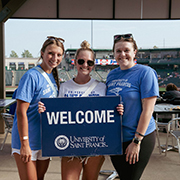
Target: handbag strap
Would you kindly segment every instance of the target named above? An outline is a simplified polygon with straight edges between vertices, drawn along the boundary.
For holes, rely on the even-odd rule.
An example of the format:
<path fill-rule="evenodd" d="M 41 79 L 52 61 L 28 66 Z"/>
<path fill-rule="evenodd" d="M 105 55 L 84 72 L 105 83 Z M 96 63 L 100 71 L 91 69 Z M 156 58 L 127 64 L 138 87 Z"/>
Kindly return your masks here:
<path fill-rule="evenodd" d="M 35 67 L 34 68 L 40 72 L 42 74 L 49 84 L 54 92 L 56 97 L 57 97 L 57 92 L 52 82 L 44 70 L 37 66 Z"/>
<path fill-rule="evenodd" d="M 90 86 L 84 93 L 84 95 L 83 93 L 81 97 L 85 97 L 88 96 L 89 93 L 96 87 L 99 82 L 96 80 L 90 85 Z"/>

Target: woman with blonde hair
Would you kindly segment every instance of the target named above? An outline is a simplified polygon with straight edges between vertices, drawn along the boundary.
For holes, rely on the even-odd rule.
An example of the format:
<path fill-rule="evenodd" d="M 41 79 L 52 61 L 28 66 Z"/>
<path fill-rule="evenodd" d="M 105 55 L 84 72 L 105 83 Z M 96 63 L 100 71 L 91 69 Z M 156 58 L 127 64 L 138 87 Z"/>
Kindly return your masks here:
<path fill-rule="evenodd" d="M 63 44 L 64 40 L 60 38 L 49 36 L 42 46 L 41 51 L 41 55 L 42 63 L 39 65 L 29 70 L 24 74 L 19 83 L 18 88 L 16 93 L 17 105 L 12 131 L 12 154 L 14 155 L 18 169 L 20 178 L 22 180 L 43 180 L 49 165 L 50 157 L 42 157 L 41 148 L 40 123 L 40 116 L 38 112 L 38 103 L 40 100 L 40 98 L 57 97 L 59 89 L 59 80 L 57 70 L 57 66 L 61 63 L 64 52 L 64 46 Z M 42 75 L 45 74 L 46 78 Z"/>
<path fill-rule="evenodd" d="M 94 67 L 95 63 L 95 56 L 94 51 L 90 48 L 90 44 L 86 41 L 81 42 L 81 48 L 78 49 L 75 56 L 75 65 L 77 69 L 77 76 L 70 80 L 62 84 L 61 85 L 59 93 L 59 97 L 81 97 L 86 91 L 89 87 L 95 83 L 97 83 L 97 84 L 92 91 L 88 93 L 88 96 L 105 96 L 106 90 L 106 86 L 105 84 L 101 82 L 97 82 L 95 79 L 91 78 L 90 74 Z M 83 171 L 82 176 L 82 180 L 97 180 L 98 178 L 99 172 L 104 161 L 104 156 L 100 155 L 98 156 L 93 156 L 85 157 L 87 156 L 73 157 L 62 157 L 61 162 L 61 168 L 62 180 L 79 180 L 82 169 Z M 46 109 L 43 103 L 39 101 L 39 111 L 40 113 L 45 111 Z M 117 109 L 118 110 L 121 115 L 123 111 L 123 106 L 119 105 Z"/>

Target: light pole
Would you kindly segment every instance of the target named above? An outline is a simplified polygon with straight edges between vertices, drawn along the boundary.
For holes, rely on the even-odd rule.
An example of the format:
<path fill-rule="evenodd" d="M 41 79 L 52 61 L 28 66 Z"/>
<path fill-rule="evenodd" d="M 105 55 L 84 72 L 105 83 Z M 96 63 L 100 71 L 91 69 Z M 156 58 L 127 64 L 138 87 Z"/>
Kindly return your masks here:
<path fill-rule="evenodd" d="M 93 20 L 91 20 L 91 47 L 93 50 Z"/>

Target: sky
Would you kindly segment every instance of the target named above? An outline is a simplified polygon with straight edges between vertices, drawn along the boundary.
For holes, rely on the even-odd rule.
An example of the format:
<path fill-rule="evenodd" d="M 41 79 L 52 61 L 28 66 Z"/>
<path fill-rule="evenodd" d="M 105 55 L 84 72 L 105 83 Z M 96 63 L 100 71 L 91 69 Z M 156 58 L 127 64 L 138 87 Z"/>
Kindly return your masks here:
<path fill-rule="evenodd" d="M 23 51 L 27 50 L 35 57 L 40 57 L 40 50 L 44 41 L 51 35 L 65 39 L 65 44 L 64 42 L 65 49 L 72 48 L 79 48 L 82 41 L 87 40 L 91 45 L 95 49 L 112 49 L 113 43 L 113 36 L 116 34 L 121 34 L 132 33 L 134 38 L 137 42 L 138 48 L 148 49 L 156 46 L 159 48 L 180 48 L 180 20 L 46 20 L 12 19 L 8 19 L 5 23 L 5 56 L 8 57 L 10 56 L 12 50 L 16 52 L 20 58 Z"/>

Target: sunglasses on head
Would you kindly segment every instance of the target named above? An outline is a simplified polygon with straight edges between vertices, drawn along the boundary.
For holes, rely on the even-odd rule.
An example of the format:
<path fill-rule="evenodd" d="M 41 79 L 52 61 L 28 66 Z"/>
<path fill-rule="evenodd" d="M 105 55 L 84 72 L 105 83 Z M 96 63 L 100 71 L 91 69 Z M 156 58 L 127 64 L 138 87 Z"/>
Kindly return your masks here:
<path fill-rule="evenodd" d="M 55 37 L 53 36 L 48 36 L 48 38 L 47 36 L 48 40 L 56 40 L 62 43 L 66 42 L 65 41 L 64 39 Z"/>
<path fill-rule="evenodd" d="M 79 65 L 83 65 L 85 61 L 84 59 L 78 59 L 77 62 Z M 94 65 L 94 61 L 90 60 L 87 61 L 88 66 L 93 66 Z"/>
<path fill-rule="evenodd" d="M 123 34 L 121 35 L 114 35 L 114 41 L 117 41 L 121 39 L 121 38 L 130 39 L 128 38 L 133 38 L 133 35 L 131 34 Z"/>

